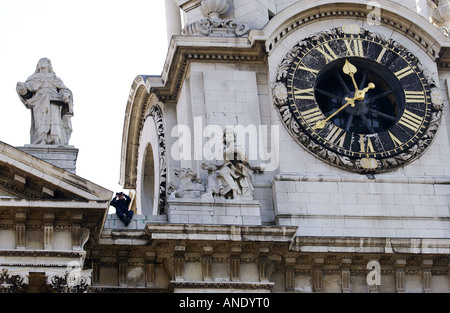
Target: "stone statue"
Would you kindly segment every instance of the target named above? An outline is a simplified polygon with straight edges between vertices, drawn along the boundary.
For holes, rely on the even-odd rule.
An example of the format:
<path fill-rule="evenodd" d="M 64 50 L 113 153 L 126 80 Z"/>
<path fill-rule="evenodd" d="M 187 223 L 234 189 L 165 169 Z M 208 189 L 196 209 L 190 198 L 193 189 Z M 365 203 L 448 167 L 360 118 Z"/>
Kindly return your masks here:
<path fill-rule="evenodd" d="M 207 191 L 206 196 L 212 197 L 216 196 L 223 197 L 226 199 L 252 199 L 253 197 L 254 189 L 251 176 L 253 172 L 250 167 L 248 159 L 243 148 L 239 147 L 236 143 L 236 135 L 231 129 L 226 129 L 224 132 L 224 163 L 210 164 L 203 163 L 202 168 L 208 171 L 207 186 Z"/>
<path fill-rule="evenodd" d="M 71 118 L 73 115 L 73 96 L 71 91 L 66 87 L 61 79 L 57 77 L 52 67 L 50 60 L 46 58 L 42 58 L 38 62 L 35 73 L 30 76 L 25 83 L 21 82 L 17 83 L 16 89 L 21 100 L 27 108 L 31 110 L 31 128 L 30 132 L 31 144 L 38 145 L 51 145 L 68 146 L 72 131 Z"/>

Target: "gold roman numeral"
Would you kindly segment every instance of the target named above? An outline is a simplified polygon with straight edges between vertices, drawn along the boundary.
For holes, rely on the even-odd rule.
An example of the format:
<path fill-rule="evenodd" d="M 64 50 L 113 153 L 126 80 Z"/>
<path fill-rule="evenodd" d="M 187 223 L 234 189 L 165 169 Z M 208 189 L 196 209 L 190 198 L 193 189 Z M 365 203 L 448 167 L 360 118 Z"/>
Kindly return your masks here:
<path fill-rule="evenodd" d="M 362 43 L 362 41 L 357 39 L 348 39 L 350 40 L 344 39 L 344 42 L 347 48 L 347 56 L 353 56 L 364 57 L 364 53 Z"/>
<path fill-rule="evenodd" d="M 326 63 L 328 63 L 338 58 L 334 52 L 331 48 L 326 42 L 323 46 L 320 46 L 316 47 L 317 51 L 318 51 L 325 57 L 326 61 Z"/>
<path fill-rule="evenodd" d="M 388 131 L 390 137 L 394 144 L 396 148 L 402 145 L 403 143 L 390 132 Z"/>
<path fill-rule="evenodd" d="M 307 71 L 311 73 L 315 76 L 319 73 L 319 71 L 314 69 L 309 68 L 303 65 L 300 65 L 296 68 L 298 69 Z"/>
<path fill-rule="evenodd" d="M 378 57 L 376 61 L 379 63 L 380 63 L 384 55 L 387 50 L 386 46 L 385 48 L 384 46 Z"/>
<path fill-rule="evenodd" d="M 337 145 L 342 148 L 343 147 L 346 136 L 346 132 L 342 129 L 339 127 L 335 126 L 334 125 L 332 129 L 329 133 L 325 139 L 335 145 Z"/>
<path fill-rule="evenodd" d="M 359 139 L 360 145 L 360 152 L 363 153 L 370 153 L 375 152 L 371 139 L 372 138 L 364 135 L 361 135 L 360 133 L 360 141 Z M 367 138 L 367 146 L 364 139 Z"/>
<path fill-rule="evenodd" d="M 321 120 L 325 118 L 323 114 L 319 108 L 317 107 L 314 108 L 306 111 L 303 111 L 302 114 L 303 118 L 307 124 L 315 124 L 315 122 Z"/>
<path fill-rule="evenodd" d="M 413 69 L 408 66 L 406 66 L 406 67 L 394 73 L 396 77 L 400 80 L 405 77 L 413 73 Z"/>
<path fill-rule="evenodd" d="M 295 99 L 306 100 L 314 100 L 314 89 L 313 87 L 305 89 L 301 89 L 294 87 L 294 95 Z"/>
<path fill-rule="evenodd" d="M 405 91 L 405 98 L 407 103 L 425 103 L 425 95 L 424 91 Z"/>
<path fill-rule="evenodd" d="M 422 117 L 419 116 L 405 109 L 405 110 L 401 118 L 398 123 L 414 131 L 415 132 L 417 132 L 420 127 L 422 123 Z"/>

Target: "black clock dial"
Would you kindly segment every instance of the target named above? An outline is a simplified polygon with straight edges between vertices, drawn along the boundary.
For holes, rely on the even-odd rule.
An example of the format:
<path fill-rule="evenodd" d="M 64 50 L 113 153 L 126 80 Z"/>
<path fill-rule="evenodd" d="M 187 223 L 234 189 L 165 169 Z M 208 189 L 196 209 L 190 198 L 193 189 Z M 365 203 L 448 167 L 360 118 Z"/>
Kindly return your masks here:
<path fill-rule="evenodd" d="M 294 48 L 280 67 L 278 83 L 286 87 L 287 98 L 283 105 L 284 121 L 289 130 L 303 142 L 307 142 L 305 135 L 315 144 L 308 143 L 308 149 L 323 159 L 325 154 L 330 159 L 328 151 L 354 160 L 369 159 L 376 160 L 370 164 L 379 164 L 378 160 L 388 159 L 406 152 L 417 144 L 425 135 L 430 125 L 433 107 L 431 102 L 429 81 L 421 70 L 417 58 L 395 42 L 385 40 L 380 36 L 372 36 L 366 31 L 362 31 L 358 34 L 347 34 L 338 29 L 326 34 L 322 34 L 304 41 Z M 287 119 L 285 107 L 291 113 Z M 318 145 L 324 149 L 313 148 Z"/>
<path fill-rule="evenodd" d="M 349 61 L 359 69 L 355 76 L 355 80 L 358 86 L 361 91 L 369 82 L 373 82 L 376 88 L 367 92 L 363 100 L 356 100 L 354 106 L 348 106 L 344 109 L 331 120 L 332 123 L 348 132 L 352 132 L 362 134 L 374 134 L 388 129 L 397 122 L 404 108 L 404 104 L 403 89 L 400 83 L 396 78 L 394 74 L 376 62 L 362 58 L 351 57 L 336 60 L 323 68 L 318 75 L 315 84 L 315 99 L 325 116 L 329 116 L 345 104 L 345 98 L 352 97 L 355 89 L 352 81 L 350 77 L 342 73 L 345 59 Z"/>

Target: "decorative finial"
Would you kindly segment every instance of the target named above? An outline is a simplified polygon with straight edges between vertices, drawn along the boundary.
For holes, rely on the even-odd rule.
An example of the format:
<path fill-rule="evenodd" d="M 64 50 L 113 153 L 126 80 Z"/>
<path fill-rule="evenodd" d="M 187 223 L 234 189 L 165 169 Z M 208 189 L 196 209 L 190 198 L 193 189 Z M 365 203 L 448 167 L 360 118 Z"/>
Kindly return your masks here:
<path fill-rule="evenodd" d="M 438 6 L 432 15 L 433 22 L 439 27 L 440 27 L 443 32 L 446 36 L 450 36 L 450 0 L 440 0 Z"/>
<path fill-rule="evenodd" d="M 209 19 L 215 20 L 219 19 L 220 15 L 224 14 L 228 9 L 229 5 L 226 0 L 203 0 L 201 4 L 200 9 L 202 13 L 206 18 L 211 18 Z"/>

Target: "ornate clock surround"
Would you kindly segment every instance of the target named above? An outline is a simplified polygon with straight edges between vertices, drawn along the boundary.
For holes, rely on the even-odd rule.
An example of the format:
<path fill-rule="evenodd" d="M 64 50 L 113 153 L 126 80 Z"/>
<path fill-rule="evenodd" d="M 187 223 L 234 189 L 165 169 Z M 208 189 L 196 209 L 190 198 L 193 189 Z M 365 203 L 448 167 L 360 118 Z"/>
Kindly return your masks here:
<path fill-rule="evenodd" d="M 443 105 L 443 100 L 433 80 L 429 78 L 419 59 L 404 47 L 391 39 L 386 39 L 382 35 L 358 28 L 356 32 L 354 28 L 339 27 L 331 30 L 318 33 L 297 43 L 286 55 L 278 67 L 276 79 L 272 89 L 273 100 L 283 123 L 290 134 L 301 146 L 318 158 L 330 164 L 347 170 L 365 174 L 387 172 L 405 165 L 420 157 L 431 144 L 435 136 L 441 120 Z M 316 100 L 318 95 L 316 88 L 318 77 L 323 77 L 323 69 L 329 67 L 334 63 L 339 62 L 343 63 L 345 59 L 352 61 L 371 62 L 379 67 L 388 66 L 384 59 L 389 53 L 408 66 L 396 70 L 394 74 L 399 84 L 405 86 L 407 80 L 415 79 L 423 85 L 423 93 L 407 91 L 404 96 L 403 104 L 399 104 L 404 115 L 398 113 L 395 127 L 400 126 L 409 133 L 410 129 L 404 127 L 406 118 L 410 112 L 408 105 L 416 111 L 418 105 L 423 105 L 419 111 L 423 114 L 415 132 L 410 133 L 401 143 L 399 139 L 390 132 L 390 128 L 386 128 L 382 137 L 390 133 L 390 144 L 394 148 L 383 152 L 383 143 L 380 144 L 382 150 L 372 148 L 370 140 L 375 137 L 371 135 L 350 134 L 354 137 L 361 138 L 361 143 L 355 146 L 366 146 L 367 150 L 355 151 L 355 148 L 345 148 L 337 144 L 337 139 L 344 138 L 342 128 L 338 127 L 329 122 L 323 136 L 318 135 L 318 131 L 313 126 L 316 119 L 310 123 L 306 118 L 305 112 L 317 112 L 323 119 L 327 116 L 321 112 L 320 107 Z M 295 69 L 300 67 L 305 80 L 309 80 L 313 84 L 301 90 L 295 87 L 293 83 Z M 302 57 L 307 56 L 314 50 L 321 53 L 316 53 L 315 61 L 307 66 L 303 63 Z M 421 103 L 417 104 L 417 98 L 410 98 L 410 94 L 422 94 Z M 375 54 L 368 50 L 370 46 L 377 46 L 379 50 Z M 335 43 L 339 41 L 341 49 L 336 50 L 336 46 L 327 43 Z M 398 124 L 403 118 L 403 125 Z M 410 74 L 414 74 L 408 78 L 403 79 Z M 332 137 L 335 142 L 329 142 Z M 391 77 L 390 83 L 394 82 Z"/>

